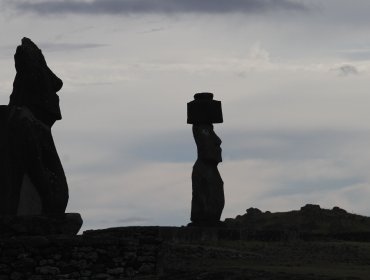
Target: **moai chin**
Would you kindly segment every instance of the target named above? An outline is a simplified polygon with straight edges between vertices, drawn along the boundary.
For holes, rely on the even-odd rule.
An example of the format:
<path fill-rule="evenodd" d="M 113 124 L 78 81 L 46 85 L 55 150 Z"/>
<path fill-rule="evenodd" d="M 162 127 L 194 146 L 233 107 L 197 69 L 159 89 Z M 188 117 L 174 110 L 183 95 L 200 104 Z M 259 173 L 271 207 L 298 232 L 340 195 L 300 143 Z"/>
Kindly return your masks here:
<path fill-rule="evenodd" d="M 192 176 L 192 193 L 191 216 L 192 225 L 199 226 L 216 226 L 220 223 L 220 219 L 224 206 L 225 202 L 224 198 L 223 181 L 216 166 L 222 161 L 221 150 L 220 146 L 222 142 L 220 138 L 215 133 L 213 127 L 213 123 L 222 123 L 223 121 L 221 102 L 213 99 L 213 93 L 202 92 L 194 95 L 194 100 L 187 104 L 187 123 L 193 124 L 193 133 L 197 149 L 198 157 L 193 167 Z"/>

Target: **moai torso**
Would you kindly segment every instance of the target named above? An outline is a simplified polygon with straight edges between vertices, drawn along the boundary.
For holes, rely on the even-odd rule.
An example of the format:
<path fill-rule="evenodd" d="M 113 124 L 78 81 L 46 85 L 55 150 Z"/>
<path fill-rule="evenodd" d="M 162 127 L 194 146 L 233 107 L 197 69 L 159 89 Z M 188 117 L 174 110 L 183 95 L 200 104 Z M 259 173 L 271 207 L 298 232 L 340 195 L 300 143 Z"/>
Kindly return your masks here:
<path fill-rule="evenodd" d="M 212 125 L 193 125 L 193 132 L 195 140 L 197 144 L 198 154 L 198 158 L 193 167 L 192 178 L 192 200 L 191 221 L 196 224 L 211 225 L 217 223 L 220 219 L 224 205 L 224 197 L 223 182 L 217 167 L 218 163 L 222 161 L 221 156 L 221 149 L 220 147 L 221 141 L 214 132 Z"/>

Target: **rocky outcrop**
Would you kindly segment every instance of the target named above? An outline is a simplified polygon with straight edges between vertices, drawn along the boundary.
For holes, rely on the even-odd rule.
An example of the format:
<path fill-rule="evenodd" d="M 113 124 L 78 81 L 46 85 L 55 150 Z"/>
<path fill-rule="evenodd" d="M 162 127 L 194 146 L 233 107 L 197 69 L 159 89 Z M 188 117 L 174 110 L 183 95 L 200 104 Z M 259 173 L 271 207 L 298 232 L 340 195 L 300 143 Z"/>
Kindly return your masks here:
<path fill-rule="evenodd" d="M 233 219 L 231 218 L 226 219 L 224 223 L 225 227 L 229 229 L 238 229 L 243 237 L 240 239 L 256 239 L 277 240 L 293 238 L 308 239 L 330 239 L 366 241 L 370 241 L 370 218 L 350 213 L 338 207 L 331 209 L 322 209 L 319 205 L 307 204 L 298 210 L 283 212 L 272 213 L 268 211 L 264 212 L 256 208 L 249 208 L 244 215 L 240 215 Z"/>

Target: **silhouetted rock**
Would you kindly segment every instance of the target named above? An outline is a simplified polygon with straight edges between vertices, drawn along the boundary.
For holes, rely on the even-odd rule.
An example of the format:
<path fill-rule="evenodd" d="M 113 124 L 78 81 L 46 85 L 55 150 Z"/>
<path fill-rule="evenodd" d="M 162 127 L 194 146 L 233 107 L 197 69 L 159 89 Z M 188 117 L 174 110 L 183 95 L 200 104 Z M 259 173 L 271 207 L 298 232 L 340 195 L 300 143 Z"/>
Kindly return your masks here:
<path fill-rule="evenodd" d="M 257 208 L 250 207 L 252 208 L 248 208 L 246 211 L 247 215 L 257 215 L 262 214 L 262 211 Z"/>
<path fill-rule="evenodd" d="M 0 128 L 1 132 L 0 149 L 0 215 L 59 215 L 64 214 L 68 200 L 68 186 L 62 165 L 58 156 L 52 135 L 51 128 L 55 121 L 61 119 L 58 92 L 62 87 L 63 83 L 49 68 L 41 51 L 30 39 L 24 37 L 14 56 L 16 72 L 13 89 L 8 106 L 0 106 Z"/>
<path fill-rule="evenodd" d="M 219 172 L 216 166 L 222 161 L 220 145 L 222 141 L 214 132 L 212 123 L 217 122 L 222 122 L 222 114 L 220 101 L 212 100 L 214 94 L 208 93 L 199 93 L 194 96 L 195 100 L 188 103 L 188 123 L 193 123 L 193 135 L 197 146 L 198 158 L 193 167 L 192 178 L 192 200 L 191 217 L 192 225 L 200 225 L 204 226 L 219 225 L 219 221 L 225 204 L 224 197 L 223 182 Z"/>
<path fill-rule="evenodd" d="M 334 207 L 333 207 L 332 211 L 337 214 L 339 215 L 343 214 L 347 214 L 348 213 L 347 211 L 336 206 Z"/>
<path fill-rule="evenodd" d="M 307 204 L 297 211 L 272 213 L 268 211 L 263 212 L 255 208 L 249 208 L 246 214 L 241 216 L 239 215 L 234 219 L 227 218 L 224 223 L 227 228 L 234 229 L 244 229 L 248 231 L 249 236 L 255 235 L 256 238 L 269 235 L 269 240 L 273 240 L 276 236 L 292 236 L 306 238 L 314 238 L 326 237 L 350 240 L 370 240 L 370 218 L 354 214 L 350 214 L 346 211 L 338 207 L 334 207 L 332 210 L 326 209 L 322 209 L 319 205 Z M 362 237 L 367 234 L 367 237 Z"/>
<path fill-rule="evenodd" d="M 321 209 L 319 205 L 311 204 L 307 204 L 304 206 L 300 208 L 302 209 L 299 209 L 303 212 L 310 213 L 318 213 Z"/>

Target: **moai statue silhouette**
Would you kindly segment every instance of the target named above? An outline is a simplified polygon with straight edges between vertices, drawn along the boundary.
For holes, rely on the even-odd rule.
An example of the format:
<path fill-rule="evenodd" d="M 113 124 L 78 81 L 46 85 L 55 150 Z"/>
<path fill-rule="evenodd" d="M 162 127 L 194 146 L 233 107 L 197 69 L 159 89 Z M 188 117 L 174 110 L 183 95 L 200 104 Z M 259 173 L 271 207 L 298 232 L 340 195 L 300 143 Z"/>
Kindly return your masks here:
<path fill-rule="evenodd" d="M 29 38 L 23 38 L 21 45 L 17 47 L 14 57 L 15 61 L 16 74 L 13 85 L 13 89 L 8 106 L 0 106 L 1 116 L 1 150 L 0 171 L 1 176 L 0 183 L 0 215 L 29 215 L 52 214 L 64 214 L 69 197 L 67 183 L 63 168 L 58 155 L 51 132 L 51 128 L 56 121 L 61 119 L 58 91 L 62 88 L 63 82 L 50 70 L 40 49 Z"/>
<path fill-rule="evenodd" d="M 79 213 L 65 213 L 69 197 L 67 181 L 53 138 L 51 129 L 54 123 L 62 118 L 59 103 L 59 97 L 57 93 L 63 86 L 62 80 L 54 74 L 47 64 L 42 52 L 34 42 L 28 38 L 23 38 L 14 55 L 16 74 L 13 84 L 13 90 L 10 96 L 10 101 L 8 105 L 0 105 L 0 234 L 16 234 L 11 224 L 20 224 L 23 230 L 28 234 L 39 233 L 68 233 L 76 234 L 82 225 L 82 220 Z M 2 217 L 12 217 L 4 219 Z"/>
<path fill-rule="evenodd" d="M 216 226 L 220 224 L 220 219 L 225 203 L 224 196 L 223 181 L 216 166 L 222 161 L 221 150 L 220 146 L 222 142 L 220 138 L 215 133 L 213 127 L 213 123 L 222 123 L 223 119 L 221 106 L 221 102 L 213 99 L 213 93 L 202 92 L 194 95 L 194 100 L 187 104 L 187 123 L 193 125 L 193 134 L 197 148 L 197 159 L 193 167 L 192 176 L 192 184 L 191 225 L 198 226 Z"/>

